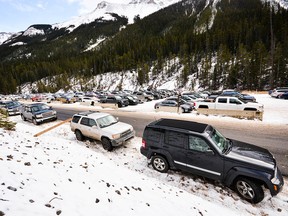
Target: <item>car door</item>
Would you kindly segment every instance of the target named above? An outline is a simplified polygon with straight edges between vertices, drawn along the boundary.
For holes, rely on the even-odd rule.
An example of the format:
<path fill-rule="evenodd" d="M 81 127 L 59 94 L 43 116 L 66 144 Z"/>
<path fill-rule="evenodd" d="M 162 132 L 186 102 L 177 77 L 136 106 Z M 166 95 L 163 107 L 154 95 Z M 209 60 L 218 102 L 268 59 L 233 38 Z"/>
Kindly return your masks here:
<path fill-rule="evenodd" d="M 185 169 L 186 167 L 186 154 L 185 143 L 187 143 L 187 136 L 186 136 L 182 133 L 174 131 L 166 130 L 164 136 L 164 138 L 163 149 L 168 152 L 171 156 L 173 161 L 176 168 L 181 169 Z"/>
<path fill-rule="evenodd" d="M 186 162 L 187 170 L 192 173 L 202 176 L 217 180 L 221 180 L 224 167 L 224 162 L 222 157 L 214 150 L 211 147 L 208 140 L 207 140 L 203 137 L 195 135 L 188 135 L 188 142 L 186 158 Z"/>
<path fill-rule="evenodd" d="M 33 116 L 31 107 L 25 106 L 23 114 L 25 118 L 31 121 Z"/>
<path fill-rule="evenodd" d="M 80 121 L 81 128 L 80 129 L 83 135 L 93 139 L 97 138 L 96 137 L 95 129 L 96 123 L 94 119 L 91 119 L 87 117 L 82 117 L 82 119 Z"/>

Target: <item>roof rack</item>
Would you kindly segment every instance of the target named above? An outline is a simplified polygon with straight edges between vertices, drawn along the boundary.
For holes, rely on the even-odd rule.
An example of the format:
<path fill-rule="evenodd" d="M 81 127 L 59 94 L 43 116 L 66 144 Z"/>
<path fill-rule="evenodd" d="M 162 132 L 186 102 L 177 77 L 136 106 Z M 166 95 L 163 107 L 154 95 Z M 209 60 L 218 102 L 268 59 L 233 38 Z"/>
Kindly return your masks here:
<path fill-rule="evenodd" d="M 78 113 L 80 115 L 87 116 L 94 113 L 98 112 L 100 111 L 96 111 L 91 110 L 87 111 Z"/>

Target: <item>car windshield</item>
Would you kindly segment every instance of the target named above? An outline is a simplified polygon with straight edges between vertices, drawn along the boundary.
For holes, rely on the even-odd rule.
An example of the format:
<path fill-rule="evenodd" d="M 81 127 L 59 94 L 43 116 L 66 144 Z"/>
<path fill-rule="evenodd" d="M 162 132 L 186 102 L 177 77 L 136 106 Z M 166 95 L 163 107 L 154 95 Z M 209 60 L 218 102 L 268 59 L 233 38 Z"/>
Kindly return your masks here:
<path fill-rule="evenodd" d="M 224 153 L 228 151 L 232 145 L 232 142 L 224 136 L 218 131 L 215 129 L 213 130 L 209 133 L 209 135 L 210 137 L 216 145 L 221 152 Z"/>
<path fill-rule="evenodd" d="M 100 128 L 103 128 L 109 126 L 118 122 L 116 118 L 115 117 L 111 115 L 107 115 L 107 116 L 97 119 L 97 122 Z"/>

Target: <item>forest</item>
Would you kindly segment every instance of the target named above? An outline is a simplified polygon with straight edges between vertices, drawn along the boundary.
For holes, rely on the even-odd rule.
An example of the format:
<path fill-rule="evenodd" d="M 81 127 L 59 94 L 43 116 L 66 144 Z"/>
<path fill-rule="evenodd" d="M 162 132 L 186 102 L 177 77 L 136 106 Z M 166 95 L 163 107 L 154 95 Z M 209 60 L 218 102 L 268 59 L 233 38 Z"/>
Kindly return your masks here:
<path fill-rule="evenodd" d="M 96 21 L 79 27 L 70 34 L 63 30 L 53 31 L 37 38 L 17 38 L 26 41 L 26 45 L 14 46 L 7 44 L 0 45 L 0 93 L 15 93 L 19 91 L 18 86 L 27 82 L 35 82 L 45 77 L 52 80 L 49 85 L 39 85 L 38 91 L 51 92 L 69 88 L 71 77 L 88 79 L 96 74 L 134 70 L 138 71 L 138 79 L 139 85 L 147 82 L 148 74 L 152 69 L 153 76 L 157 76 L 170 59 L 177 57 L 184 68 L 181 75 L 181 83 L 186 83 L 189 75 L 194 74 L 203 89 L 236 88 L 240 90 L 265 90 L 280 86 L 288 86 L 288 11 L 278 6 L 272 6 L 259 0 L 221 0 L 216 6 L 216 12 L 212 5 L 206 6 L 204 0 L 196 1 L 185 0 L 170 6 L 142 19 L 137 16 L 134 19 L 134 24 L 127 25 L 127 18 L 115 15 L 116 21 L 98 22 Z M 107 38 L 97 49 L 84 51 L 91 43 L 96 41 L 100 37 Z M 192 81 L 191 89 L 195 88 Z M 172 71 L 174 65 L 170 65 Z"/>

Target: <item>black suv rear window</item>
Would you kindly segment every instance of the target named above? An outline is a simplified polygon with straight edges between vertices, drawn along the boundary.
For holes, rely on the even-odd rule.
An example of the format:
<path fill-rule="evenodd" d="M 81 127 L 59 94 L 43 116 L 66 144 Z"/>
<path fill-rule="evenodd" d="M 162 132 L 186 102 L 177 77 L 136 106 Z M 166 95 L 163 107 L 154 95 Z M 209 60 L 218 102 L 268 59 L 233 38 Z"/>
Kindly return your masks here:
<path fill-rule="evenodd" d="M 144 136 L 145 136 L 147 140 L 149 140 L 159 143 L 161 139 L 161 136 L 163 132 L 158 129 L 154 129 L 151 128 L 147 129 L 143 132 L 145 133 Z"/>

